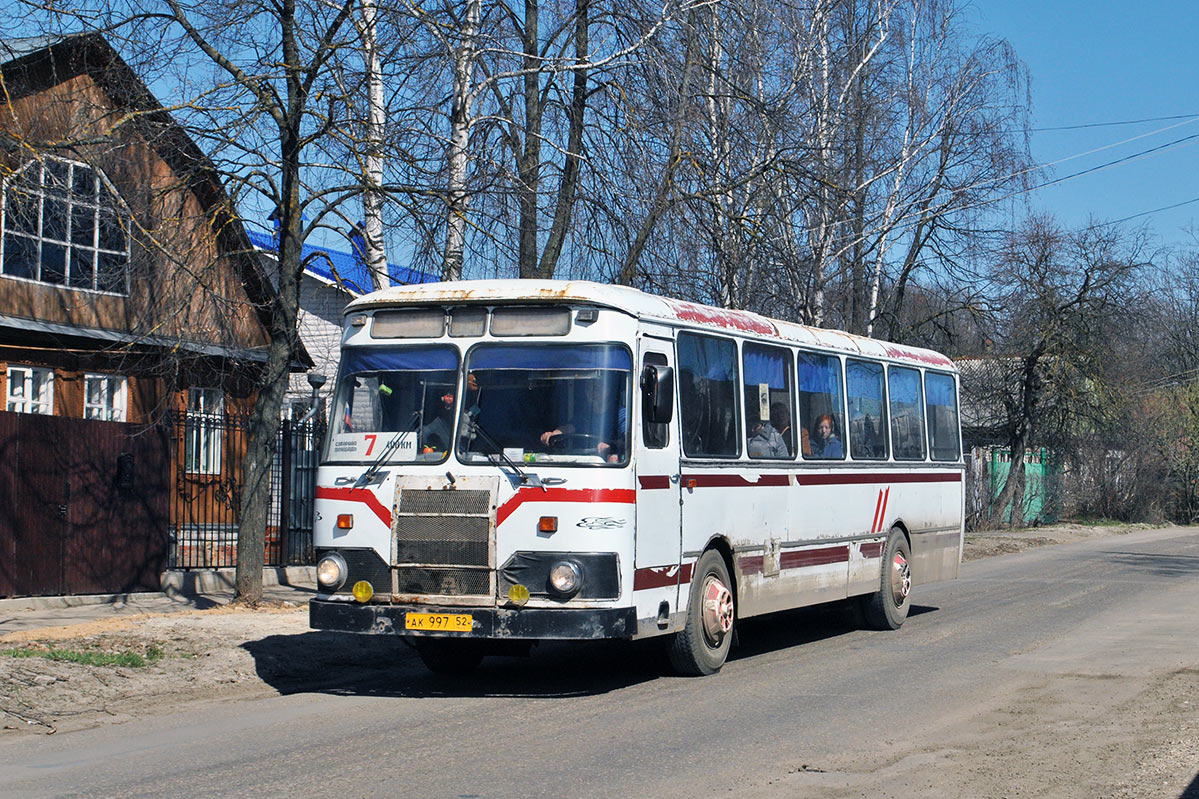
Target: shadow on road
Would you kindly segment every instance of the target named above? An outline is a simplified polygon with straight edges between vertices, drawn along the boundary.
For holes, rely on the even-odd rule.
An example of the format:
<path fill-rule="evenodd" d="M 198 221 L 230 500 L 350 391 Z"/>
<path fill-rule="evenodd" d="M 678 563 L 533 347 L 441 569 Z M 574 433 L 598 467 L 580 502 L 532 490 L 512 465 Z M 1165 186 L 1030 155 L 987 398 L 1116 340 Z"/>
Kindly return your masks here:
<path fill-rule="evenodd" d="M 1190 556 L 1174 554 L 1159 554 L 1117 551 L 1105 551 L 1100 554 L 1111 556 L 1112 560 L 1118 564 L 1149 571 L 1157 575 L 1167 577 L 1192 576 L 1199 573 L 1199 556 Z"/>
<path fill-rule="evenodd" d="M 549 698 L 597 695 L 671 675 L 661 639 L 644 641 L 542 642 L 526 657 L 495 656 L 486 658 L 478 669 L 467 676 L 443 677 L 428 673 L 413 649 L 395 636 L 314 631 L 298 635 L 275 635 L 241 645 L 254 657 L 258 677 L 283 694 L 305 693 L 397 697 L 480 697 L 513 696 Z M 740 627 L 739 640 L 730 657 L 731 661 L 851 633 L 862 627 L 852 602 L 797 610 L 746 620 Z M 933 607 L 913 605 L 909 616 L 938 610 Z"/>
<path fill-rule="evenodd" d="M 477 697 L 518 696 L 547 698 L 595 695 L 656 679 L 667 672 L 661 648 L 655 641 L 546 642 L 534 647 L 529 657 L 489 656 L 476 671 L 464 676 L 444 677 L 428 672 L 413 649 L 397 637 L 315 631 L 299 635 L 278 635 L 242 644 L 255 660 L 258 676 L 282 694 L 315 692 L 342 695 L 398 697 Z"/>
<path fill-rule="evenodd" d="M 747 619 L 739 625 L 739 646 L 730 654 L 730 660 L 746 658 L 857 632 L 866 626 L 856 600 L 809 607 Z M 911 605 L 908 616 L 911 617 L 940 610 L 933 606 Z"/>

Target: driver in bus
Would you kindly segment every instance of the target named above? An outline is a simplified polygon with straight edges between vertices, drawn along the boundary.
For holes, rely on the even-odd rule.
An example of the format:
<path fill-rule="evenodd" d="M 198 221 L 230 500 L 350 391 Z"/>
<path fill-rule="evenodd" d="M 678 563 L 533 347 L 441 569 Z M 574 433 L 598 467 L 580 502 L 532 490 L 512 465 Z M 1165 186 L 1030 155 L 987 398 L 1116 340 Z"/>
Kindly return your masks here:
<path fill-rule="evenodd" d="M 627 414 L 623 403 L 619 406 L 615 415 L 615 430 L 609 429 L 606 433 L 598 430 L 606 421 L 610 429 L 612 416 L 605 414 L 600 404 L 601 393 L 593 386 L 586 390 L 582 411 L 575 414 L 571 420 L 563 423 L 553 429 L 542 432 L 539 439 L 544 446 L 549 447 L 552 440 L 561 436 L 579 435 L 588 437 L 589 448 L 594 442 L 594 452 L 609 463 L 619 462 L 620 457 L 610 441 L 624 441 L 627 422 Z"/>

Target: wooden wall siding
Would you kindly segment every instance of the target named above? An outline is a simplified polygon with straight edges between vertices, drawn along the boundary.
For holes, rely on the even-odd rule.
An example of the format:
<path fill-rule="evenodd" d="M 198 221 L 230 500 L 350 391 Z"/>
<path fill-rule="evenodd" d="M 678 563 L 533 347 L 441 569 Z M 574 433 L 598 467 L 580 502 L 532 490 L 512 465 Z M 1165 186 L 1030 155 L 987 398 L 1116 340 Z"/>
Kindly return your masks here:
<path fill-rule="evenodd" d="M 32 319 L 241 348 L 265 346 L 268 338 L 246 293 L 239 268 L 231 255 L 220 251 L 213 219 L 219 209 L 205 208 L 188 182 L 191 176 L 177 174 L 134 123 L 115 130 L 107 143 L 67 147 L 68 156 L 102 170 L 133 214 L 131 266 L 132 288 L 129 297 L 60 288 L 16 279 L 0 279 L 0 306 L 6 313 Z M 90 76 L 83 73 L 52 86 L 14 98 L 0 116 L 0 128 L 26 141 L 66 143 L 109 133 L 122 114 Z M 23 159 L 12 153 L 0 153 L 0 175 L 19 167 Z"/>

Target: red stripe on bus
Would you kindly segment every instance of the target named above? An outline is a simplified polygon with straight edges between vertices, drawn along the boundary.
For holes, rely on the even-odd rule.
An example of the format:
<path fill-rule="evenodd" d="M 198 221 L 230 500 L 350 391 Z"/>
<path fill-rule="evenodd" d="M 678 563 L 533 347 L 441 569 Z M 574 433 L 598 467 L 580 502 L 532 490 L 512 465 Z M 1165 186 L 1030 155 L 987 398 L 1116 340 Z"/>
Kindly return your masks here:
<path fill-rule="evenodd" d="M 757 481 L 750 480 L 737 474 L 687 474 L 683 475 L 684 484 L 688 487 L 787 487 L 790 483 L 789 475 L 783 474 L 760 475 Z"/>
<path fill-rule="evenodd" d="M 523 504 L 532 502 L 611 503 L 635 504 L 636 494 L 635 489 L 602 489 L 598 488 L 582 489 L 549 488 L 545 490 L 531 487 L 523 487 L 497 510 L 496 525 L 500 525 Z"/>
<path fill-rule="evenodd" d="M 635 571 L 633 589 L 635 591 L 667 587 L 691 582 L 693 564 L 684 564 L 680 566 L 665 566 L 640 568 Z"/>
<path fill-rule="evenodd" d="M 876 502 L 876 506 L 872 523 L 870 530 L 871 534 L 874 534 L 878 530 L 880 512 L 882 504 L 883 493 L 880 489 Z"/>
<path fill-rule="evenodd" d="M 846 562 L 849 558 L 849 547 L 844 545 L 816 549 L 794 550 L 781 553 L 779 560 L 781 569 L 821 565 Z"/>
<path fill-rule="evenodd" d="M 884 546 L 884 542 L 874 542 L 870 543 L 864 543 L 860 545 L 860 549 L 861 555 L 865 558 L 876 558 L 880 557 Z"/>
<path fill-rule="evenodd" d="M 889 497 L 890 487 L 887 488 L 882 498 L 882 507 L 879 519 L 879 523 L 878 532 L 881 532 L 885 524 L 887 518 L 886 513 Z"/>
<path fill-rule="evenodd" d="M 342 488 L 331 488 L 318 486 L 315 491 L 315 498 L 352 502 L 359 502 L 365 504 L 390 530 L 392 519 L 391 512 L 381 504 L 373 492 L 368 489 Z"/>
<path fill-rule="evenodd" d="M 670 488 L 670 481 L 669 477 L 664 475 L 660 476 L 639 476 L 638 479 L 640 487 L 645 490 L 666 489 Z"/>
<path fill-rule="evenodd" d="M 739 568 L 743 574 L 763 573 L 764 557 L 760 555 L 752 556 L 743 556 L 738 559 Z"/>
<path fill-rule="evenodd" d="M 942 482 L 961 482 L 961 472 L 943 473 L 904 473 L 898 472 L 833 474 L 806 474 L 801 472 L 794 474 L 798 485 L 850 485 L 880 483 L 919 483 Z"/>

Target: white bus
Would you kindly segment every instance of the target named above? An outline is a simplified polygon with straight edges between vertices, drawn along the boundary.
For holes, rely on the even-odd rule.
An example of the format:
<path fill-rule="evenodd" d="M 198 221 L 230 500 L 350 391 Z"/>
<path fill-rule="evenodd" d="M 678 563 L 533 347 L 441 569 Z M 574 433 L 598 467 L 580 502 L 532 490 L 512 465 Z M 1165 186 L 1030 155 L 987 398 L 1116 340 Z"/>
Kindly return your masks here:
<path fill-rule="evenodd" d="M 347 307 L 341 358 L 316 493 L 317 597 L 309 602 L 312 628 L 408 636 L 427 666 L 441 673 L 470 670 L 488 653 L 508 652 L 539 640 L 666 637 L 671 662 L 681 674 L 710 674 L 722 668 L 740 619 L 806 605 L 855 598 L 872 628 L 896 629 L 906 620 L 912 585 L 957 577 L 963 541 L 963 481 L 956 369 L 939 353 L 588 282 L 495 280 L 393 287 L 357 299 Z"/>

